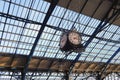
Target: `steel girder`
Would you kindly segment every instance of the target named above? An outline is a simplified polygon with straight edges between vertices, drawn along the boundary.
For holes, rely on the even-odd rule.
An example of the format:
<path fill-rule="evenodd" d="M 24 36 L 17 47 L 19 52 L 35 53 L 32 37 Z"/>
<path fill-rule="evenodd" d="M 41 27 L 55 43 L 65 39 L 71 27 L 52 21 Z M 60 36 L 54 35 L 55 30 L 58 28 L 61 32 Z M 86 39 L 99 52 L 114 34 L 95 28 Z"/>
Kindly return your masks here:
<path fill-rule="evenodd" d="M 112 60 L 120 51 L 120 47 L 119 47 L 116 52 L 112 55 L 103 67 L 103 68 L 100 73 L 101 77 L 103 74 L 106 75 L 106 70 L 109 64 Z M 103 78 L 104 78 L 104 77 L 103 76 Z"/>
<path fill-rule="evenodd" d="M 40 25 L 44 24 L 36 21 L 34 21 L 27 19 L 23 18 L 12 15 L 0 12 L 0 16 L 5 17 L 7 17 L 11 19 L 16 20 L 23 22 L 31 23 L 39 25 Z M 94 38 L 105 41 L 115 43 L 117 44 L 120 43 L 120 41 L 112 40 L 104 38 L 98 37 L 95 36 Z M 69 31 L 69 30 L 58 27 L 49 25 L 46 24 L 45 26 L 59 31 Z M 84 36 L 90 37 L 92 36 L 87 34 L 81 33 L 83 37 Z"/>
<path fill-rule="evenodd" d="M 22 73 L 22 80 L 25 80 L 25 76 L 28 68 L 29 63 L 31 59 L 35 49 L 39 40 L 39 38 L 40 38 L 43 31 L 48 20 L 49 20 L 50 16 L 51 15 L 59 0 L 52 0 L 52 1 L 49 8 L 44 20 L 42 25 L 41 26 L 41 27 L 37 36 L 31 50 L 29 55 L 28 56 L 27 60 L 26 61 L 26 65 L 25 63 L 24 69 Z"/>
<path fill-rule="evenodd" d="M 95 38 L 97 34 L 105 28 L 107 28 L 105 26 L 111 19 L 115 17 L 118 12 L 117 12 L 108 18 L 108 16 L 111 11 L 113 7 L 116 3 L 115 0 L 111 6 L 108 11 L 103 18 L 96 29 L 95 30 L 92 35 L 88 40 L 84 46 L 86 48 L 94 38 L 94 36 Z M 71 63 L 73 63 L 70 68 L 70 71 L 68 72 L 71 72 L 75 64 L 79 59 L 82 53 L 79 53 L 76 57 L 74 61 Z"/>

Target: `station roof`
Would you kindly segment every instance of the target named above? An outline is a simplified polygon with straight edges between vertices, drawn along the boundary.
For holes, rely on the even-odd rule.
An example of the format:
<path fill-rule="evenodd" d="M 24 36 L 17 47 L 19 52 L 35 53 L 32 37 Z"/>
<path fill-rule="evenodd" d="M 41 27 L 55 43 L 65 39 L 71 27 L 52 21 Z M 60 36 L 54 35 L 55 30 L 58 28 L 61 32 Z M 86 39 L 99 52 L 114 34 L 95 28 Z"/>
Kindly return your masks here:
<path fill-rule="evenodd" d="M 78 60 L 76 64 L 77 67 L 77 63 L 94 68 L 99 65 L 100 62 L 103 66 L 104 65 L 108 62 L 111 67 L 114 66 L 109 70 L 112 71 L 118 71 L 120 72 L 120 22 L 120 14 L 119 5 L 115 3 L 114 4 L 117 5 L 115 9 L 114 8 L 113 4 L 112 0 L 74 0 L 70 1 L 66 0 L 60 0 L 53 10 L 53 11 L 50 16 L 49 12 L 52 8 L 51 7 L 50 0 L 0 0 L 0 56 L 0 67 L 5 68 L 6 68 L 6 66 L 12 69 L 13 68 L 12 64 L 15 64 L 16 66 L 24 68 L 24 65 L 19 64 L 22 60 L 30 58 L 30 56 L 39 58 L 41 58 L 36 60 L 30 59 L 30 62 L 36 63 L 40 62 L 39 63 L 43 60 L 43 64 L 47 63 L 49 66 L 49 59 L 52 65 L 56 62 L 51 60 L 53 59 L 57 61 L 57 60 L 62 59 L 65 55 L 64 53 L 60 51 L 59 46 L 60 37 L 62 33 L 63 30 L 67 30 L 69 31 L 74 26 L 77 30 L 79 32 L 82 34 L 82 44 L 84 45 L 88 44 L 88 46 L 86 46 L 85 52 L 80 53 L 76 53 L 74 52 L 69 55 L 68 56 L 65 60 L 72 61 L 74 61 L 79 54 L 81 55 Z M 27 56 L 23 59 L 19 59 L 18 55 L 25 56 Z M 98 26 L 100 28 L 103 23 L 107 23 L 99 31 Z M 30 63 L 29 66 L 34 66 L 35 64 Z M 114 67 L 119 67 L 116 69 L 118 70 L 114 70 Z M 98 33 L 94 33 L 97 29 Z M 79 67 L 77 70 L 79 73 Z M 88 62 L 93 62 L 89 64 L 88 63 Z M 7 57 L 7 59 L 5 55 L 9 56 Z M 112 13 L 116 15 L 112 15 L 112 14 Z M 38 34 L 40 34 L 39 38 Z M 91 41 L 88 39 L 92 39 Z M 48 57 L 48 60 L 44 60 L 47 59 Z M 15 59 L 18 58 L 18 60 Z M 93 67 L 90 66 L 95 66 Z M 89 72 L 89 67 L 88 70 Z M 96 71 L 98 70 L 93 70 Z"/>

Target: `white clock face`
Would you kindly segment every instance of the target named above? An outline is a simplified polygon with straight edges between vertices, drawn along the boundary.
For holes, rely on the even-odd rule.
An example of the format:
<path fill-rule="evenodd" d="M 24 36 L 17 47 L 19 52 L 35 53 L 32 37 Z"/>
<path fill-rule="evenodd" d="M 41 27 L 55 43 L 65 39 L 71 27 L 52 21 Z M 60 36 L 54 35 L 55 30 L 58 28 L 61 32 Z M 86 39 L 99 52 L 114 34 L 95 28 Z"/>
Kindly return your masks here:
<path fill-rule="evenodd" d="M 60 48 L 63 48 L 65 45 L 67 41 L 67 35 L 65 34 L 61 37 L 60 44 Z"/>
<path fill-rule="evenodd" d="M 70 32 L 68 37 L 70 42 L 75 45 L 77 45 L 81 43 L 81 38 L 79 34 L 79 33 L 74 32 Z"/>

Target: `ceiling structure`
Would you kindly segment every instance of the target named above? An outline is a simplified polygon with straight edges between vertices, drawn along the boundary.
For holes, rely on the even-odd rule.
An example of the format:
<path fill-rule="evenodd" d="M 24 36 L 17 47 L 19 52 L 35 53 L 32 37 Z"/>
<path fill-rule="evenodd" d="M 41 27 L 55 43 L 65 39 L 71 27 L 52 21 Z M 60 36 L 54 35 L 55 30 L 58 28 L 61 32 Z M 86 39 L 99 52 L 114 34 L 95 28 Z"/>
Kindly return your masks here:
<path fill-rule="evenodd" d="M 22 80 L 24 80 L 25 76 L 26 76 L 27 72 L 33 72 L 33 76 L 35 72 L 70 72 L 78 74 L 85 73 L 107 73 L 104 75 L 102 75 L 102 78 L 110 74 L 108 73 L 120 73 L 120 4 L 119 0 L 83 0 L 28 0 L 0 0 L 0 70 L 3 71 L 15 71 L 22 72 L 24 77 L 22 77 Z M 59 45 L 60 37 L 63 31 L 68 31 L 72 29 L 74 26 L 76 30 L 82 34 L 82 44 L 83 44 L 85 48 L 85 52 L 79 53 L 74 53 L 74 52 L 70 54 L 64 60 L 65 54 L 59 50 Z"/>
<path fill-rule="evenodd" d="M 87 15 L 88 16 L 92 16 L 92 17 L 97 19 L 102 20 L 106 13 L 108 12 L 109 8 L 111 8 L 111 6 L 114 0 L 102 0 L 104 1 L 100 0 L 95 1 L 97 0 L 88 0 L 85 6 L 84 5 L 84 2 L 85 4 L 86 0 L 71 0 L 70 4 L 68 8 L 69 9 L 78 13 L 81 12 L 81 14 Z M 118 3 L 116 0 L 115 5 L 111 11 L 110 11 L 108 16 L 111 16 L 112 15 L 114 10 L 118 10 L 120 7 L 120 1 L 118 0 Z M 67 0 L 63 1 L 65 0 L 60 0 L 58 3 L 59 6 L 66 8 L 69 1 L 70 0 Z M 117 19 L 112 23 L 119 26 L 120 24 L 120 19 L 118 19 L 120 18 Z M 47 0 L 46 1 L 50 2 L 53 0 Z M 83 10 L 83 5 L 84 7 L 84 8 Z M 119 17 L 120 17 L 120 15 L 118 16 Z"/>

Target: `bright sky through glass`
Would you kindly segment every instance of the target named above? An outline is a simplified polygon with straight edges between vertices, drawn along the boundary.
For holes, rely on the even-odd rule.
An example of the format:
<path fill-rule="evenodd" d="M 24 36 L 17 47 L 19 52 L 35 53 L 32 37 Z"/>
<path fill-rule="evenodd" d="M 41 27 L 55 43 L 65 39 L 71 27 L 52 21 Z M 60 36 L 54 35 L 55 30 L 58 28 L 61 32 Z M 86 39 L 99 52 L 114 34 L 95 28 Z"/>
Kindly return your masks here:
<path fill-rule="evenodd" d="M 0 16 L 0 42 L 1 40 L 0 48 L 0 52 L 7 54 L 7 53 L 14 54 L 16 53 L 17 54 L 29 55 L 31 49 L 35 40 L 39 30 L 40 30 L 41 26 L 33 23 L 27 23 L 20 21 L 19 21 L 5 17 Z M 83 41 L 81 42 L 85 44 L 86 42 L 93 33 L 97 26 L 99 25 L 100 21 L 96 19 L 80 14 L 80 15 L 75 23 L 75 25 L 74 22 L 77 17 L 78 13 L 75 12 L 70 10 L 66 10 L 65 8 L 58 6 L 55 8 L 47 23 L 47 25 L 53 26 L 59 28 L 70 30 L 73 25 L 73 23 L 75 27 L 80 33 L 88 35 L 90 36 L 87 36 L 83 35 L 82 38 Z M 43 23 L 45 16 L 50 5 L 50 4 L 42 0 L 34 0 L 32 4 L 31 8 L 30 8 L 31 0 L 12 0 L 11 4 L 9 4 L 10 0 L 0 0 L 0 14 L 2 14 L 2 13 L 11 15 L 41 23 Z M 62 58 L 65 56 L 59 49 L 59 44 L 60 36 L 62 32 L 58 30 L 53 29 L 46 26 L 40 38 L 34 53 L 33 56 L 45 57 L 56 58 Z M 106 62 L 114 53 L 120 46 L 120 43 L 116 44 L 116 43 L 105 40 L 100 40 L 96 38 L 95 37 L 86 49 L 85 52 L 84 51 L 79 59 L 80 60 L 87 61 L 102 62 Z M 109 27 L 99 33 L 96 37 L 113 40 L 116 41 L 120 41 L 120 27 L 115 25 L 110 25 Z M 112 63 L 120 64 L 120 51 L 112 61 Z M 67 59 L 74 60 L 75 58 L 79 53 L 71 53 L 67 58 Z M 29 13 L 29 17 L 28 15 Z"/>

